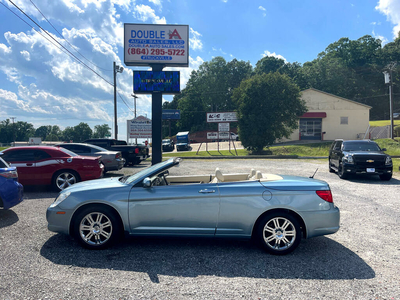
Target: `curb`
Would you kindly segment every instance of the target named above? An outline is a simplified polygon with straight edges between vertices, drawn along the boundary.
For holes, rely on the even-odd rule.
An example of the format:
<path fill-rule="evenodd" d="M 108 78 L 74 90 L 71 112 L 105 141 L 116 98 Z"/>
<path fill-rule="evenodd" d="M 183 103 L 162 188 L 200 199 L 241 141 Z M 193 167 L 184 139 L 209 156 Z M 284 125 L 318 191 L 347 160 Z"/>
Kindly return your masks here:
<path fill-rule="evenodd" d="M 179 157 L 183 159 L 325 159 L 329 158 L 327 156 L 319 157 L 300 157 L 296 155 L 273 155 L 269 156 L 263 155 L 253 155 L 249 156 L 211 156 L 207 157 L 201 156 L 196 157 L 196 156 L 185 157 L 175 156 L 173 157 Z M 172 156 L 171 156 L 167 158 L 172 158 Z"/>

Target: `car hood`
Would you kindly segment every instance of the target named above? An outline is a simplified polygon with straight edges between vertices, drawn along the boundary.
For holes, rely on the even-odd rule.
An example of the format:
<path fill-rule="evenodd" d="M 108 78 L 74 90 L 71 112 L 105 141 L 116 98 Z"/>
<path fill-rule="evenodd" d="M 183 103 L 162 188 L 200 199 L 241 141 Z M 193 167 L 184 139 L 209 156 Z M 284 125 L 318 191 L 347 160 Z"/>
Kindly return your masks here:
<path fill-rule="evenodd" d="M 262 185 L 269 189 L 283 190 L 292 191 L 299 191 L 320 190 L 324 190 L 329 189 L 329 185 L 324 181 L 312 178 L 284 175 L 279 175 L 283 178 L 281 180 L 265 181 L 259 181 Z"/>
<path fill-rule="evenodd" d="M 94 190 L 105 189 L 110 188 L 114 188 L 119 187 L 127 185 L 119 181 L 119 177 L 114 177 L 112 178 L 107 178 L 91 180 L 77 183 L 71 186 L 63 191 L 76 192 Z"/>
<path fill-rule="evenodd" d="M 346 155 L 363 155 L 380 156 L 387 156 L 387 154 L 377 151 L 344 151 L 342 152 Z"/>

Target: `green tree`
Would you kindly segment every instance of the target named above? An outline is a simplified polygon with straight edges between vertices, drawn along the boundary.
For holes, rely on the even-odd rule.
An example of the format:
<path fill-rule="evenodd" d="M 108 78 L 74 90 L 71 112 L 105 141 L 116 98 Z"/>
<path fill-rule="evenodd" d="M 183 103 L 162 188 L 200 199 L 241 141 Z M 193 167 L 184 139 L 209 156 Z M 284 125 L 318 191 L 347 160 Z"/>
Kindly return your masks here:
<path fill-rule="evenodd" d="M 111 129 L 108 124 L 104 124 L 102 125 L 97 125 L 94 127 L 94 131 L 93 136 L 95 138 L 104 138 L 108 136 L 111 136 Z"/>
<path fill-rule="evenodd" d="M 92 130 L 88 124 L 83 122 L 82 122 L 73 127 L 74 133 L 74 141 L 77 142 L 82 142 L 87 139 L 90 139 L 92 136 Z"/>
<path fill-rule="evenodd" d="M 242 82 L 239 88 L 235 89 L 233 93 L 233 98 L 238 107 L 238 120 L 240 140 L 245 148 L 256 153 L 262 151 L 264 147 L 271 145 L 278 139 L 289 136 L 298 126 L 298 118 L 307 111 L 304 101 L 300 99 L 300 90 L 287 75 L 282 75 L 277 72 L 273 73 L 256 75 L 249 79 Z"/>
<path fill-rule="evenodd" d="M 49 125 L 45 125 L 47 126 L 41 126 L 38 128 L 36 130 L 34 135 L 36 136 L 34 137 L 40 137 L 43 141 L 46 140 L 47 136 L 49 135 L 51 131 L 51 126 Z"/>

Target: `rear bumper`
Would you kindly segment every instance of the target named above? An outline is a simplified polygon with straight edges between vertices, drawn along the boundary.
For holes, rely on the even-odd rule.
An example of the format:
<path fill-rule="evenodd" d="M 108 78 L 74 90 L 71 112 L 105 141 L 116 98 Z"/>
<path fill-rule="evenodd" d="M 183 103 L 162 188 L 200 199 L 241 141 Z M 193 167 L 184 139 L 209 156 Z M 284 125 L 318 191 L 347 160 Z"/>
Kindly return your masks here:
<path fill-rule="evenodd" d="M 2 203 L 3 209 L 9 209 L 23 201 L 23 186 L 19 182 L 12 180 L 6 180 L 6 181 L 0 188 L 0 199 Z"/>
<path fill-rule="evenodd" d="M 301 212 L 301 216 L 305 222 L 306 228 L 306 238 L 309 238 L 336 233 L 340 227 L 340 212 L 338 208 L 333 205 L 330 210 L 324 211 Z"/>

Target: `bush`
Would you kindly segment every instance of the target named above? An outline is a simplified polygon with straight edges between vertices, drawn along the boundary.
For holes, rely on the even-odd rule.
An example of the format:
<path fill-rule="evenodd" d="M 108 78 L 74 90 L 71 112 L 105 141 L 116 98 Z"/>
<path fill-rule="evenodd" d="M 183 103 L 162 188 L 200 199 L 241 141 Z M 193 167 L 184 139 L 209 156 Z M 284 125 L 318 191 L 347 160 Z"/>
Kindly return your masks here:
<path fill-rule="evenodd" d="M 396 137 L 400 137 L 400 126 L 395 126 L 394 129 L 394 134 Z"/>

